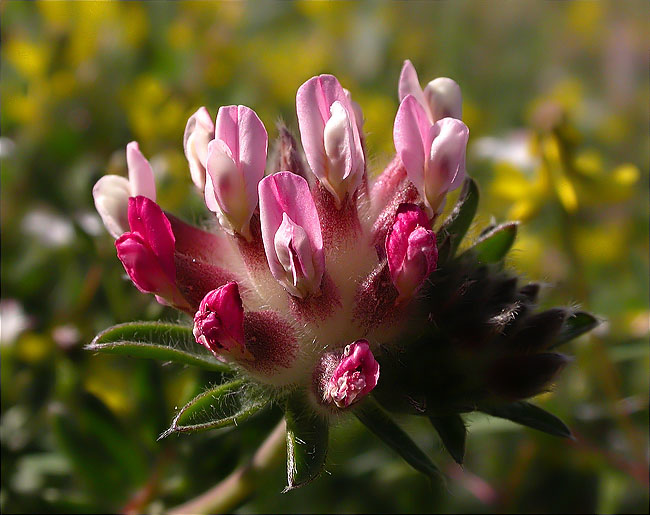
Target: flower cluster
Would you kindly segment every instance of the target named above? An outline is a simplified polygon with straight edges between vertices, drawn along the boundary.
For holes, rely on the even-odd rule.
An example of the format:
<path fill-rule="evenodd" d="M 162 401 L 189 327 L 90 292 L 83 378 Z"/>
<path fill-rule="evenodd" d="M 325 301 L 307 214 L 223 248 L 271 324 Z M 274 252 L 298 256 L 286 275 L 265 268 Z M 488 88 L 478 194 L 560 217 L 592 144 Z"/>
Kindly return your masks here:
<path fill-rule="evenodd" d="M 397 157 L 372 185 L 368 179 L 361 108 L 332 74 L 310 78 L 298 90 L 296 100 L 298 124 L 307 167 L 292 136 L 283 128 L 276 159 L 267 159 L 268 138 L 265 126 L 253 110 L 245 106 L 221 106 L 214 121 L 204 106 L 189 118 L 183 140 L 192 180 L 218 222 L 218 230 L 207 231 L 189 226 L 157 206 L 153 170 L 135 142 L 127 144 L 128 179 L 109 175 L 100 179 L 93 190 L 96 206 L 109 232 L 116 238 L 117 255 L 138 290 L 155 294 L 158 301 L 193 315 L 195 340 L 210 350 L 218 359 L 235 364 L 263 383 L 279 386 L 310 384 L 316 403 L 344 409 L 370 392 L 378 382 L 380 369 L 373 353 L 405 329 L 411 300 L 436 267 L 438 253 L 433 224 L 443 205 L 447 193 L 462 184 L 465 174 L 465 149 L 469 131 L 461 119 L 461 97 L 458 85 L 450 79 L 435 79 L 422 91 L 412 64 L 407 60 L 399 83 L 400 104 L 394 128 Z"/>
<path fill-rule="evenodd" d="M 135 143 L 127 145 L 128 178 L 104 176 L 94 188 L 96 206 L 116 244 L 118 257 L 137 288 L 193 317 L 193 327 L 137 323 L 114 327 L 100 334 L 89 348 L 112 351 L 114 344 L 150 357 L 162 357 L 214 370 L 239 371 L 239 379 L 209 389 L 183 406 L 164 435 L 237 423 L 273 400 L 283 408 L 286 422 L 288 489 L 315 479 L 325 465 L 330 415 L 349 411 L 419 471 L 435 477 L 437 468 L 390 416 L 389 412 L 428 417 L 450 454 L 461 464 L 467 435 L 462 413 L 479 411 L 564 437 L 572 433 L 559 419 L 524 400 L 546 390 L 569 359 L 553 349 L 595 327 L 599 321 L 587 313 L 563 307 L 536 312 L 539 283 L 520 284 L 518 277 L 504 269 L 503 262 L 516 237 L 517 222 L 488 225 L 470 245 L 460 245 L 476 214 L 479 194 L 476 183 L 465 173 L 468 129 L 461 119 L 460 87 L 449 78 L 434 79 L 422 90 L 412 63 L 405 61 L 399 83 L 400 102 L 393 128 L 396 156 L 373 181 L 368 173 L 362 110 L 332 74 L 312 77 L 297 90 L 296 107 L 302 150 L 287 127 L 280 126 L 276 150 L 269 158 L 267 130 L 254 111 L 244 106 L 221 106 L 214 122 L 204 106 L 189 119 L 183 140 L 192 180 L 216 219 L 206 231 L 185 223 L 156 205 L 153 171 Z M 189 352 L 146 350 L 148 337 L 160 342 L 163 331 L 171 331 L 197 349 Z M 442 220 L 447 193 L 463 185 L 454 209 Z"/>

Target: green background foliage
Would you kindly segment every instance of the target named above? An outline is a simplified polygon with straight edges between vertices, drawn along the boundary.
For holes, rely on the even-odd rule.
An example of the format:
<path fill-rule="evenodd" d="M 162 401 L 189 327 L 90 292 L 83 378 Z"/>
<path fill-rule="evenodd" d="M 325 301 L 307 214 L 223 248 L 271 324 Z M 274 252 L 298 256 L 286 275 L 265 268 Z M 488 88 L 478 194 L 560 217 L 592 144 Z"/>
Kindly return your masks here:
<path fill-rule="evenodd" d="M 220 105 L 245 104 L 256 110 L 274 139 L 278 118 L 295 128 L 294 100 L 297 87 L 314 74 L 335 73 L 364 109 L 371 173 L 378 173 L 393 155 L 392 124 L 397 107 L 397 81 L 403 59 L 413 60 L 423 84 L 437 76 L 453 77 L 464 93 L 464 119 L 471 128 L 467 167 L 482 191 L 477 227 L 514 218 L 523 221 L 508 265 L 530 279 L 548 282 L 542 305 L 579 305 L 605 320 L 596 331 L 569 344 L 567 351 L 576 357 L 552 390 L 534 401 L 567 421 L 577 438 L 571 442 L 484 416 L 472 415 L 464 469 L 453 464 L 426 420 L 404 419 L 404 426 L 449 477 L 448 492 L 431 485 L 350 416 L 332 429 L 328 473 L 302 489 L 280 494 L 286 483 L 282 466 L 262 483 L 257 496 L 240 508 L 240 512 L 565 512 L 648 512 L 648 84 L 647 63 L 649 7 L 646 2 L 287 2 L 2 2 L 1 220 L 2 256 L 1 434 L 2 480 L 0 507 L 3 512 L 159 511 L 193 497 L 220 480 L 252 454 L 280 417 L 272 408 L 237 427 L 155 440 L 169 426 L 176 408 L 221 378 L 217 372 L 87 352 L 81 347 L 109 325 L 138 319 L 179 321 L 181 316 L 140 293 L 129 283 L 92 205 L 91 187 L 105 173 L 125 174 L 124 146 L 134 138 L 153 163 L 162 207 L 195 222 L 208 216 L 190 181 L 181 143 L 186 118 L 203 104 L 214 114 Z"/>

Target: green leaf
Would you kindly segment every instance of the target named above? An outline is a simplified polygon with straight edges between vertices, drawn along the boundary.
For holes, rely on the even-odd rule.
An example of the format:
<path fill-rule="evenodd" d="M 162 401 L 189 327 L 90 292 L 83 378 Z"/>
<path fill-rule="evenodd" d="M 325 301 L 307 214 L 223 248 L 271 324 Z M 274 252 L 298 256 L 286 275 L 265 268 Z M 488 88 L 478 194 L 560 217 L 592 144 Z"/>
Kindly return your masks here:
<path fill-rule="evenodd" d="M 599 325 L 600 321 L 590 314 L 585 312 L 580 311 L 575 313 L 566 320 L 562 329 L 556 340 L 550 348 L 554 348 L 578 337 L 585 333 L 590 331 Z"/>
<path fill-rule="evenodd" d="M 269 397 L 264 395 L 261 391 L 243 380 L 238 380 L 213 387 L 197 396 L 186 404 L 176 415 L 171 425 L 159 438 L 159 440 L 173 433 L 181 433 L 226 427 L 239 424 L 260 410 L 270 401 Z"/>
<path fill-rule="evenodd" d="M 327 420 L 313 410 L 308 404 L 302 393 L 296 393 L 288 398 L 285 415 L 287 426 L 286 440 L 287 444 L 287 476 L 288 484 L 284 492 L 297 488 L 306 484 L 319 476 L 324 466 L 328 448 L 328 440 L 329 424 Z"/>
<path fill-rule="evenodd" d="M 466 428 L 463 419 L 457 414 L 443 416 L 429 416 L 430 420 L 438 433 L 446 449 L 458 464 L 462 464 L 465 452 Z"/>
<path fill-rule="evenodd" d="M 472 178 L 468 177 L 465 181 L 459 198 L 454 208 L 438 231 L 437 235 L 438 241 L 444 241 L 444 237 L 448 235 L 450 238 L 449 243 L 450 247 L 448 257 L 453 257 L 458 247 L 470 226 L 473 219 L 476 213 L 479 199 L 479 192 L 476 183 Z"/>
<path fill-rule="evenodd" d="M 101 332 L 85 349 L 93 351 L 167 361 L 195 366 L 214 371 L 231 371 L 229 367 L 215 358 L 209 351 L 195 341 L 191 327 L 159 322 L 131 322 L 114 326 Z"/>
<path fill-rule="evenodd" d="M 377 403 L 374 399 L 368 396 L 353 412 L 363 424 L 395 451 L 416 470 L 432 478 L 441 479 L 442 475 L 436 466 L 417 445 L 404 430 L 399 427 L 394 421 Z"/>
<path fill-rule="evenodd" d="M 556 416 L 530 403 L 524 401 L 520 401 L 500 406 L 480 407 L 480 411 L 496 417 L 502 418 L 549 434 L 555 436 L 573 438 L 570 429 Z"/>
<path fill-rule="evenodd" d="M 518 222 L 508 222 L 494 228 L 482 236 L 467 252 L 473 252 L 479 261 L 485 263 L 496 263 L 502 260 L 513 245 L 516 237 Z"/>

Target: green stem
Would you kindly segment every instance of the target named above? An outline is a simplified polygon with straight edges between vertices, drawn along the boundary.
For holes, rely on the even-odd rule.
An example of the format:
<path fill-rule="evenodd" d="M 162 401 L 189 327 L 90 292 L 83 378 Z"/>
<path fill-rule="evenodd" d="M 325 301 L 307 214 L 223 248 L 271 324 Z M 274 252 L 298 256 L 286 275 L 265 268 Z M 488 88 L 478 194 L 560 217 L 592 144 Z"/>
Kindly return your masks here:
<path fill-rule="evenodd" d="M 250 461 L 238 468 L 223 480 L 201 495 L 182 504 L 170 509 L 168 513 L 175 515 L 221 513 L 230 513 L 240 505 L 253 493 L 262 474 L 277 465 L 281 460 L 285 446 L 286 424 L 284 418 L 258 449 Z"/>

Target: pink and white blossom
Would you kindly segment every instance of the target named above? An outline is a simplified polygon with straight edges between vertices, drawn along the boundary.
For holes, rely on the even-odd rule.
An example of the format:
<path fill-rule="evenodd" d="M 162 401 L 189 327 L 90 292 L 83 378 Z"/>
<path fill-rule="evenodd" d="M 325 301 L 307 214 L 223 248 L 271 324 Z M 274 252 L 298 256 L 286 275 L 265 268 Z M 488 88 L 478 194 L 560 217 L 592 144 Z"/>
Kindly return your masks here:
<path fill-rule="evenodd" d="M 325 267 L 322 236 L 319 218 L 306 180 L 290 172 L 280 172 L 263 178 L 259 185 L 261 231 L 268 264 L 273 277 L 293 296 L 303 298 L 319 290 Z"/>
<path fill-rule="evenodd" d="M 205 199 L 207 207 L 217 214 L 222 225 L 228 230 L 250 239 L 250 220 L 258 205 L 258 183 L 263 177 L 266 164 L 268 140 L 266 129 L 254 111 L 247 106 L 221 106 L 217 116 L 215 130 L 215 139 L 208 144 L 207 155 L 207 170 L 205 186 Z"/>
<path fill-rule="evenodd" d="M 359 105 L 354 103 L 335 77 L 331 75 L 320 75 L 307 80 L 298 90 L 296 98 L 296 106 L 300 133 L 307 160 L 312 171 L 324 187 L 334 196 L 337 206 L 341 206 L 347 195 L 352 195 L 361 184 L 365 171 L 365 160 L 361 140 L 360 130 L 363 121 Z"/>
<path fill-rule="evenodd" d="M 201 107 L 189 118 L 184 132 L 183 143 L 184 151 L 189 164 L 191 179 L 199 190 L 203 191 L 205 187 L 208 150 L 208 145 L 214 138 L 215 130 L 215 126 L 206 107 Z"/>
<path fill-rule="evenodd" d="M 408 94 L 401 102 L 395 120 L 393 135 L 397 153 L 407 171 L 408 177 L 418 190 L 431 214 L 435 215 L 442 211 L 446 194 L 460 186 L 465 176 L 465 156 L 469 130 L 463 122 L 454 118 L 444 118 L 432 124 L 429 120 L 424 109 L 413 95 Z"/>
<path fill-rule="evenodd" d="M 138 143 L 134 141 L 128 144 L 126 148 L 126 154 L 128 173 L 128 179 L 124 177 L 115 175 L 105 175 L 93 186 L 93 195 L 96 208 L 106 228 L 115 239 L 129 230 L 128 211 L 128 197 L 143 196 L 155 202 L 156 198 L 156 190 L 153 172 L 150 164 L 140 151 Z"/>
<path fill-rule="evenodd" d="M 115 248 L 128 276 L 140 291 L 154 294 L 159 302 L 172 306 L 194 317 L 193 336 L 219 359 L 234 364 L 263 384 L 285 388 L 300 385 L 310 389 L 310 400 L 325 412 L 349 408 L 370 392 L 379 382 L 379 354 L 385 343 L 402 334 L 410 303 L 437 264 L 436 238 L 431 228 L 434 216 L 441 209 L 446 193 L 462 181 L 467 128 L 459 119 L 445 118 L 432 122 L 426 110 L 411 93 L 405 96 L 397 114 L 394 131 L 397 152 L 387 169 L 373 181 L 366 178 L 362 110 L 333 75 L 320 75 L 305 82 L 297 91 L 296 104 L 304 157 L 287 129 L 281 128 L 275 167 L 284 170 L 265 177 L 269 135 L 255 111 L 240 105 L 220 107 L 214 124 L 205 106 L 200 108 L 188 119 L 183 142 L 192 180 L 220 223 L 196 228 L 156 205 L 152 168 L 133 142 L 127 148 L 129 178 L 105 177 L 95 186 L 95 203 L 108 229 L 117 239 Z M 318 182 L 310 178 L 303 163 L 308 163 Z M 425 102 L 423 90 L 412 90 Z"/>
<path fill-rule="evenodd" d="M 420 85 L 417 73 L 410 60 L 405 60 L 400 75 L 398 90 L 400 103 L 408 95 L 412 95 L 423 108 L 432 124 L 445 117 L 462 119 L 462 94 L 459 86 L 454 80 L 444 77 L 437 78 L 429 82 L 423 91 Z"/>

